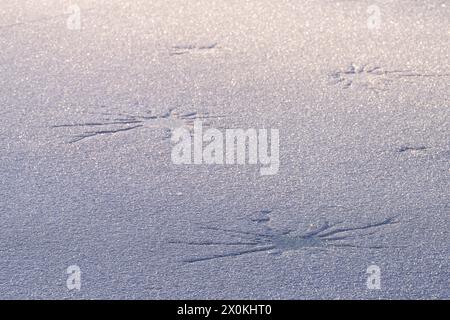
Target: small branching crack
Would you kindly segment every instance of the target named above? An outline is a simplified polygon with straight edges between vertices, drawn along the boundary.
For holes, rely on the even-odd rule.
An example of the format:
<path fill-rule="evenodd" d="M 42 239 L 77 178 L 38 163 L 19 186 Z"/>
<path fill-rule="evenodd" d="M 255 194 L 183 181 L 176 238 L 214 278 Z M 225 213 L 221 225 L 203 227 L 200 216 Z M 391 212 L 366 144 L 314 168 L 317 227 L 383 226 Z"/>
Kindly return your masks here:
<path fill-rule="evenodd" d="M 186 45 L 179 45 L 173 46 L 169 54 L 171 56 L 182 55 L 192 53 L 204 53 L 212 50 L 219 49 L 219 47 L 217 43 L 209 43 L 211 44 L 199 45 L 188 44 Z"/>

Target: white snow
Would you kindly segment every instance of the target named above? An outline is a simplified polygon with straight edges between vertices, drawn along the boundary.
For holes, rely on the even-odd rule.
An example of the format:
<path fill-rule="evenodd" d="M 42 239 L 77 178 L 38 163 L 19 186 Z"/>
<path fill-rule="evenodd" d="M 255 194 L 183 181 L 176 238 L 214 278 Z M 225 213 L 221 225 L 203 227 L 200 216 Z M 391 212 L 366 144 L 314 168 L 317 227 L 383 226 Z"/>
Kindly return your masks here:
<path fill-rule="evenodd" d="M 174 0 L 135 0 L 79 1 L 81 30 L 67 29 L 67 2 L 56 0 L 38 2 L 5 0 L 0 5 L 0 150 L 0 298 L 208 298 L 309 299 L 450 298 L 449 280 L 450 68 L 450 9 L 445 0 L 364 1 Z M 170 126 L 151 115 L 162 117 L 174 109 L 180 114 L 210 114 L 209 124 L 216 128 L 272 128 L 280 131 L 280 167 L 277 175 L 261 176 L 256 165 L 176 165 L 171 162 Z M 74 264 L 81 269 L 81 290 L 68 291 L 66 269 Z M 377 264 L 381 271 L 381 290 L 369 290 L 366 285 L 368 266 Z M 329 230 L 341 229 L 341 240 L 325 241 L 308 233 L 341 222 Z M 381 9 L 379 29 L 368 29 L 368 7 L 375 4 Z"/>

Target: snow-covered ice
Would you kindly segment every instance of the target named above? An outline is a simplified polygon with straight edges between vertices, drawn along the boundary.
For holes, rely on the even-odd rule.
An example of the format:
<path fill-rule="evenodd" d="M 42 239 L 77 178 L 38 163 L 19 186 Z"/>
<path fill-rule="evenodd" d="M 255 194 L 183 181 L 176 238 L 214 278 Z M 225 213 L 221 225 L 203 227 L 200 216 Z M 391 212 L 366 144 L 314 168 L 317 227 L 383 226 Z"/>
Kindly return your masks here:
<path fill-rule="evenodd" d="M 383 298 L 450 299 L 450 209 L 450 3 L 446 0 L 369 0 L 263 1 L 175 0 L 29 1 L 1 0 L 0 5 L 0 158 L 0 298 L 213 299 L 378 299 Z M 191 126 L 196 119 L 213 128 L 267 128 L 280 130 L 280 168 L 276 175 L 261 176 L 258 165 L 178 165 L 171 163 L 171 130 L 181 125 Z M 76 265 L 81 271 L 81 290 L 68 290 L 66 268 Z M 367 268 L 373 264 L 380 268 L 381 289 L 373 291 L 367 287 Z"/>

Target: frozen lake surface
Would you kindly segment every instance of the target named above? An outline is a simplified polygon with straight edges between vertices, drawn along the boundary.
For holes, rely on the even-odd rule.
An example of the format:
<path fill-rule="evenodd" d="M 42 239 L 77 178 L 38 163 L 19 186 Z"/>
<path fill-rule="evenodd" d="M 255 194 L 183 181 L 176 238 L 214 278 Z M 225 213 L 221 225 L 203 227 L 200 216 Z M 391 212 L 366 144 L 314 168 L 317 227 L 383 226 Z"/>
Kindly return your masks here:
<path fill-rule="evenodd" d="M 223 1 L 141 0 L 75 1 L 27 1 L 3 0 L 0 5 L 0 150 L 0 298 L 207 299 L 309 299 L 450 298 L 450 199 L 450 2 L 446 0 L 362 1 L 355 0 L 281 1 Z M 201 118 L 211 128 L 266 128 L 279 130 L 280 166 L 276 175 L 261 176 L 259 165 L 174 165 L 171 160 L 171 130 Z M 68 290 L 66 268 L 75 265 L 81 269 L 81 290 Z M 382 289 L 372 290 L 366 286 L 368 266 L 379 266 Z"/>

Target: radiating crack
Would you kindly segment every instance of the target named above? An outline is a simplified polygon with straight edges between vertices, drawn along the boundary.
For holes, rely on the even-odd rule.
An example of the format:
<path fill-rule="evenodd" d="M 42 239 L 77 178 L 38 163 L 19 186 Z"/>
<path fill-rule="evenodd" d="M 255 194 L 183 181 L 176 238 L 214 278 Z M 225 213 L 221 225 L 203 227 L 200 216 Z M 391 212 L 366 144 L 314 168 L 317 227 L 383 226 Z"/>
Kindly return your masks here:
<path fill-rule="evenodd" d="M 377 66 L 371 66 L 367 64 L 362 65 L 358 65 L 352 62 L 349 66 L 342 70 L 337 71 L 330 74 L 330 84 L 340 85 L 344 89 L 356 86 L 365 88 L 376 93 L 387 90 L 389 85 L 395 81 L 404 78 L 417 78 L 450 77 L 450 74 L 444 73 L 424 73 L 406 70 L 387 70 Z"/>
<path fill-rule="evenodd" d="M 384 228 L 400 222 L 394 217 L 390 217 L 378 222 L 368 223 L 356 226 L 346 226 L 342 221 L 333 223 L 327 222 L 316 226 L 312 229 L 301 232 L 297 230 L 278 230 L 269 226 L 270 219 L 269 212 L 261 213 L 261 217 L 251 219 L 252 222 L 260 223 L 264 224 L 264 231 L 242 230 L 224 227 L 199 225 L 200 229 L 226 234 L 235 240 L 223 241 L 210 240 L 196 241 L 189 241 L 173 240 L 168 242 L 172 244 L 205 247 L 214 247 L 216 248 L 234 246 L 241 248 L 230 252 L 215 253 L 184 259 L 184 263 L 192 263 L 211 260 L 234 257 L 251 254 L 259 252 L 266 252 L 272 254 L 280 254 L 290 251 L 305 250 L 325 252 L 331 249 L 337 249 L 341 250 L 350 249 L 362 249 L 375 250 L 389 248 L 397 248 L 398 246 L 368 243 L 370 244 L 357 242 L 378 233 Z M 214 237 L 218 237 L 216 233 Z"/>
<path fill-rule="evenodd" d="M 158 129 L 162 129 L 166 133 L 163 138 L 170 138 L 171 130 L 182 127 L 192 128 L 196 120 L 201 120 L 215 118 L 222 118 L 222 116 L 214 116 L 206 113 L 192 112 L 178 113 L 174 107 L 165 112 L 160 114 L 154 114 L 150 111 L 135 114 L 125 113 L 111 113 L 107 112 L 93 113 L 98 117 L 99 116 L 103 118 L 100 120 L 78 123 L 66 124 L 57 124 L 50 127 L 54 129 L 75 128 L 89 129 L 82 132 L 71 137 L 68 143 L 77 143 L 86 139 L 100 136 L 111 135 L 119 133 L 143 128 Z M 210 123 L 202 123 L 202 125 L 207 127 Z"/>

